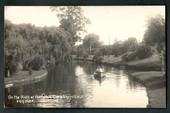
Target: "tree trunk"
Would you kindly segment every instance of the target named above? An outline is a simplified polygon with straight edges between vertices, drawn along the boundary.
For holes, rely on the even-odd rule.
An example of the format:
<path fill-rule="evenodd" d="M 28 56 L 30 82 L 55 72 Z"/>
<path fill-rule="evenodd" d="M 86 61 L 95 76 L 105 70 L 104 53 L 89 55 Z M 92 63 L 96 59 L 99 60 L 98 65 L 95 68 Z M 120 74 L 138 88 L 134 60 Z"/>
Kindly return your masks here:
<path fill-rule="evenodd" d="M 162 73 L 165 74 L 166 68 L 166 62 L 165 59 L 166 61 L 165 56 L 165 51 L 163 50 L 161 50 L 161 56 L 162 68 Z"/>
<path fill-rule="evenodd" d="M 90 56 L 91 54 L 91 43 L 90 45 Z"/>
<path fill-rule="evenodd" d="M 164 48 L 160 51 L 162 52 L 158 52 L 157 48 L 156 50 L 157 47 L 155 46 L 152 48 L 155 53 L 158 54 L 161 62 L 161 70 L 162 74 L 166 75 L 165 74 L 166 68 L 166 62 L 165 59 L 166 61 L 165 56 L 165 47 L 162 47 Z M 163 46 L 164 46 L 164 45 L 163 44 Z"/>

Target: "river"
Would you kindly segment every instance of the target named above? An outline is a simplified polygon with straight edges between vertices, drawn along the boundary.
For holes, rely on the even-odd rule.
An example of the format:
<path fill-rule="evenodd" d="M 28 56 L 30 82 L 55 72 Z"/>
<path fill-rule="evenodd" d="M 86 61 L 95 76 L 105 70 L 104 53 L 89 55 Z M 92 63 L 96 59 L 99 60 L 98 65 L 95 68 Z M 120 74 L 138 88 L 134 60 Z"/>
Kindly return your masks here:
<path fill-rule="evenodd" d="M 95 78 L 93 75 L 99 65 L 90 62 L 74 61 L 74 62 L 66 65 L 59 65 L 55 67 L 51 67 L 49 73 L 45 79 L 39 82 L 32 84 L 19 86 L 5 89 L 6 97 L 6 106 L 11 107 L 24 107 L 57 108 L 66 107 L 71 108 L 69 107 L 76 108 L 146 108 L 148 103 L 148 99 L 146 89 L 143 85 L 137 82 L 127 74 L 126 75 L 126 70 L 121 70 L 111 67 L 102 65 L 103 70 L 104 70 L 103 74 L 106 77 L 100 80 Z"/>

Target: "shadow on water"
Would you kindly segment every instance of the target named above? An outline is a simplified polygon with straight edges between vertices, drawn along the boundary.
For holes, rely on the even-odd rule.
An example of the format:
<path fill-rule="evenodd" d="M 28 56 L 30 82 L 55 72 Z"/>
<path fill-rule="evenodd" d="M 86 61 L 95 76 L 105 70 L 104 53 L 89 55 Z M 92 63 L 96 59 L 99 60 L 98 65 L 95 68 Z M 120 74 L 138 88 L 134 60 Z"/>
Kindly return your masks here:
<path fill-rule="evenodd" d="M 88 75 L 90 75 L 94 74 L 94 73 L 99 65 L 95 63 L 87 62 L 78 61 L 77 64 L 78 65 L 82 67 L 83 67 L 84 72 Z"/>
<path fill-rule="evenodd" d="M 77 86 L 76 86 L 77 84 L 75 72 L 75 67 L 74 63 L 70 63 L 72 64 L 60 64 L 52 68 L 49 68 L 52 70 L 50 70 L 47 78 L 47 82 L 44 83 L 46 83 L 45 87 L 46 85 L 46 91 L 50 94 L 54 94 L 54 93 L 58 95 L 62 95 L 73 96 L 77 95 Z M 67 99 L 63 99 L 61 103 L 63 103 L 63 107 L 65 103 L 70 103 L 70 105 L 68 106 L 77 107 L 83 107 L 83 102 L 84 104 L 83 100 L 84 102 L 83 98 L 79 99 L 73 98 L 69 98 L 69 100 Z M 83 95 L 83 93 L 80 94 Z"/>
<path fill-rule="evenodd" d="M 72 96 L 76 96 L 78 91 L 79 94 L 78 95 L 84 95 L 80 88 L 77 91 L 77 87 L 76 84 L 77 84 L 75 72 L 75 67 L 74 63 L 70 63 L 72 64 L 58 64 L 57 66 L 51 65 L 50 64 L 50 68 L 48 70 L 48 75 L 45 81 L 41 81 L 41 82 L 28 85 L 24 85 L 20 87 L 16 87 L 5 89 L 6 95 L 5 99 L 6 103 L 6 106 L 11 107 L 16 107 L 14 106 L 21 107 L 25 107 L 23 106 L 30 107 L 35 107 L 37 106 L 26 104 L 24 105 L 20 103 L 17 103 L 16 100 L 10 100 L 8 99 L 8 95 L 14 95 L 12 96 L 23 95 L 30 95 L 28 96 L 37 95 L 51 95 L 55 94 L 56 95 L 60 95 L 61 97 L 57 103 L 58 104 L 60 104 L 57 106 L 66 107 L 84 107 L 83 102 L 84 101 L 83 98 L 68 98 Z M 65 95 L 69 97 L 67 98 L 64 98 L 61 96 Z M 84 96 L 80 96 L 82 97 Z M 36 101 L 38 101 L 37 99 Z"/>

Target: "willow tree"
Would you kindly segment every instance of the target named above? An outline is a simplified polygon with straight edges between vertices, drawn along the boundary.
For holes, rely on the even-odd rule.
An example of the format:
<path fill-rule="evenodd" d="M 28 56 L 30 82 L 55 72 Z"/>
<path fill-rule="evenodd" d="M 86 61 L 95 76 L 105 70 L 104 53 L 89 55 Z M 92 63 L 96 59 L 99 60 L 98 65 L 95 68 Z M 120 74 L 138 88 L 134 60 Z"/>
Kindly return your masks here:
<path fill-rule="evenodd" d="M 160 58 L 162 62 L 162 70 L 164 73 L 165 69 L 165 20 L 162 16 L 158 15 L 155 17 L 150 18 L 150 19 L 147 24 L 147 28 L 144 35 L 144 40 L 145 44 L 146 44 L 152 48 L 155 52 L 156 53 L 160 55 Z"/>

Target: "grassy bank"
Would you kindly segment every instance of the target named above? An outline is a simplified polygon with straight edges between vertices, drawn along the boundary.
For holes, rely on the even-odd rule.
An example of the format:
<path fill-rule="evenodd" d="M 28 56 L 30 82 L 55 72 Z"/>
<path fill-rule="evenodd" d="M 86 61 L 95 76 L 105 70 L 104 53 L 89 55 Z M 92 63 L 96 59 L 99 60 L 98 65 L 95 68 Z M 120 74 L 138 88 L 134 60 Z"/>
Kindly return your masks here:
<path fill-rule="evenodd" d="M 28 84 L 32 83 L 37 82 L 45 78 L 47 74 L 47 71 L 45 70 L 41 70 L 39 71 L 32 71 L 32 72 L 31 76 L 28 71 L 20 71 L 16 73 L 11 77 L 6 78 L 4 79 L 5 83 L 5 88 L 17 86 L 24 84 Z"/>
<path fill-rule="evenodd" d="M 122 61 L 121 56 L 120 57 L 108 56 L 104 56 L 102 62 L 100 63 L 104 64 L 117 67 L 120 68 L 120 67 L 124 67 L 124 69 L 128 69 L 129 73 L 129 75 L 133 77 L 136 80 L 140 82 L 145 85 L 147 89 L 147 93 L 149 101 L 148 107 L 151 108 L 166 108 L 166 82 L 165 73 L 164 75 L 161 71 L 161 63 L 159 57 L 160 56 L 152 55 L 154 56 L 140 60 L 135 60 L 128 62 L 126 62 Z M 81 58 L 78 60 L 85 60 L 92 61 L 92 57 L 87 57 L 89 58 Z M 74 57 L 75 59 L 77 58 L 75 57 Z"/>
<path fill-rule="evenodd" d="M 161 62 L 159 58 L 159 56 L 155 55 L 151 56 L 151 57 L 139 60 L 135 60 L 127 62 L 123 61 L 121 57 L 122 56 L 116 57 L 112 56 L 114 55 L 111 55 L 107 56 L 103 56 L 102 59 L 104 59 L 100 62 L 103 64 L 111 66 L 114 66 L 118 68 L 123 66 L 125 69 L 132 70 L 147 71 L 160 71 L 161 69 Z M 94 56 L 90 55 L 87 57 L 79 57 L 73 56 L 73 59 L 82 60 L 93 61 L 93 57 Z"/>
<path fill-rule="evenodd" d="M 159 56 L 155 55 L 151 56 L 151 57 L 140 60 L 136 60 L 128 62 L 126 63 L 128 64 L 126 64 L 129 69 L 136 69 L 144 71 L 151 71 L 149 70 L 154 71 L 160 71 L 162 66 L 161 63 L 160 58 L 159 60 Z"/>
<path fill-rule="evenodd" d="M 141 82 L 146 86 L 147 90 L 148 97 L 149 99 L 149 103 L 148 107 L 153 108 L 166 108 L 166 80 L 165 75 L 161 72 L 154 71 L 150 71 L 148 72 L 135 72 L 130 74 L 132 77 Z"/>

